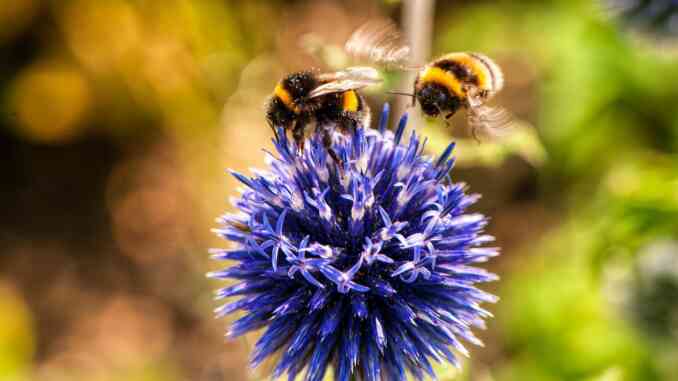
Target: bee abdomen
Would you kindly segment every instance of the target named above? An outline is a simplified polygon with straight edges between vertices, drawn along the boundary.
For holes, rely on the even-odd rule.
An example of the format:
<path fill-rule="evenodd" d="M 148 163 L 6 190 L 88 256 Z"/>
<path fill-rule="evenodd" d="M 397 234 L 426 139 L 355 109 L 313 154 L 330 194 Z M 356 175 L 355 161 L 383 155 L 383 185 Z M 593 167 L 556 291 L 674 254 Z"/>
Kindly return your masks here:
<path fill-rule="evenodd" d="M 488 57 L 479 53 L 456 52 L 447 54 L 433 62 L 433 66 L 439 67 L 454 74 L 460 81 L 476 85 L 479 89 L 486 90 L 490 96 L 496 93 L 502 89 L 504 83 L 502 71 L 496 63 Z"/>
<path fill-rule="evenodd" d="M 344 92 L 342 96 L 343 110 L 346 111 L 354 112 L 358 111 L 360 105 L 360 101 L 358 97 L 356 92 L 352 90 Z"/>
<path fill-rule="evenodd" d="M 476 59 L 484 68 L 488 72 L 489 81 L 488 86 L 492 93 L 499 92 L 503 88 L 504 84 L 504 80 L 503 73 L 499 66 L 491 59 L 484 54 L 476 53 L 470 53 L 470 56 Z"/>

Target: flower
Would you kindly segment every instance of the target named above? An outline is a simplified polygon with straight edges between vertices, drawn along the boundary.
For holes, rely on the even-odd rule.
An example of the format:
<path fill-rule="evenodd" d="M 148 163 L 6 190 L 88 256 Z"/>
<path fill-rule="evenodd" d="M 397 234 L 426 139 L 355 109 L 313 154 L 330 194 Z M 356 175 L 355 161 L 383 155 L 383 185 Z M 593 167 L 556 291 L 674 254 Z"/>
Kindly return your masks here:
<path fill-rule="evenodd" d="M 277 377 L 287 373 L 292 380 L 305 368 L 308 381 L 320 381 L 331 364 L 337 380 L 405 380 L 407 371 L 419 380 L 426 374 L 435 377 L 431 361 L 446 361 L 459 365 L 455 353 L 469 354 L 461 341 L 482 345 L 470 328 L 484 328 L 484 319 L 492 315 L 479 305 L 483 302 L 495 302 L 497 298 L 475 287 L 476 283 L 496 280 L 496 276 L 474 265 L 498 254 L 498 248 L 481 247 L 494 239 L 481 233 L 488 222 L 484 216 L 464 212 L 479 196 L 465 194 L 465 185 L 452 183 L 449 174 L 454 162 L 451 156 L 455 144 L 451 144 L 436 161 L 422 155 L 424 146 L 414 132 L 406 145 L 401 141 L 407 120 L 406 114 L 401 120 L 395 134 L 386 130 L 389 108 L 385 105 L 378 130 L 358 128 L 351 136 L 336 135 L 333 147 L 342 161 L 341 167 L 332 161 L 319 138 L 312 138 L 301 155 L 281 130 L 275 145 L 278 155 L 268 154 L 269 171 L 257 171 L 253 177 L 232 173 L 245 187 L 234 203 L 240 213 L 226 215 L 219 219 L 222 227 L 214 230 L 218 235 L 237 244 L 234 250 L 213 250 L 213 258 L 234 261 L 234 265 L 207 275 L 220 279 L 233 279 L 238 282 L 217 291 L 216 298 L 240 297 L 216 309 L 219 317 L 242 311 L 242 317 L 233 322 L 226 337 L 233 338 L 265 327 L 255 346 L 250 360 L 253 368 L 275 353 L 279 357 L 272 376 Z"/>

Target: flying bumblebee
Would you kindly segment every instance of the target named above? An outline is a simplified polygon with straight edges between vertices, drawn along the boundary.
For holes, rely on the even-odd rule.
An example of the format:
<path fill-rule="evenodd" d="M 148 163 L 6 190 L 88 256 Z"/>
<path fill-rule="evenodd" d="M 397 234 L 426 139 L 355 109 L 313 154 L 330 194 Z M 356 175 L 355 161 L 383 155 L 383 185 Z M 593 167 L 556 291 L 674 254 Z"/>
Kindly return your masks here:
<path fill-rule="evenodd" d="M 345 49 L 349 54 L 365 59 L 375 64 L 388 67 L 394 67 L 404 70 L 417 70 L 418 74 L 415 80 L 412 94 L 394 93 L 411 96 L 413 107 L 418 102 L 423 113 L 431 117 L 443 116 L 447 121 L 461 108 L 466 109 L 467 122 L 476 141 L 479 135 L 488 136 L 496 135 L 499 130 L 512 122 L 511 116 L 504 108 L 490 106 L 485 104 L 504 87 L 503 72 L 495 62 L 483 54 L 462 52 L 449 53 L 423 66 L 408 66 L 409 48 L 403 44 L 399 33 L 393 23 L 367 23 L 355 32 L 346 44 Z"/>
<path fill-rule="evenodd" d="M 467 121 L 474 139 L 478 140 L 479 133 L 486 135 L 495 135 L 497 130 L 506 126 L 510 123 L 512 118 L 508 112 L 502 108 L 489 106 L 484 104 L 503 88 L 504 81 L 501 69 L 489 58 L 483 54 L 475 53 L 456 52 L 447 54 L 424 66 L 419 72 L 414 84 L 414 99 L 418 102 L 424 114 L 434 117 L 444 115 L 445 119 L 449 119 L 461 108 L 466 108 Z"/>

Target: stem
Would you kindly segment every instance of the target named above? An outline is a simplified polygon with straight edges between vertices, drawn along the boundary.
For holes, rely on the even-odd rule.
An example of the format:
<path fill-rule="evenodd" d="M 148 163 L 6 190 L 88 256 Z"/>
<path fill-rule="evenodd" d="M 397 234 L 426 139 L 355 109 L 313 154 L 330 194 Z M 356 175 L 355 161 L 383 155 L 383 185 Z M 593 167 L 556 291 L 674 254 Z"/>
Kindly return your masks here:
<path fill-rule="evenodd" d="M 435 4 L 435 0 L 406 0 L 403 2 L 402 13 L 403 33 L 411 48 L 410 65 L 422 65 L 430 60 L 432 35 L 433 31 Z M 395 116 L 402 115 L 406 110 L 411 113 L 410 118 L 414 120 L 408 125 L 417 126 L 421 121 L 421 114 L 408 109 L 411 103 L 411 99 L 406 97 L 398 97 L 395 106 Z M 399 91 L 408 93 L 413 91 L 413 86 L 417 73 L 416 71 L 406 71 L 399 85 Z"/>

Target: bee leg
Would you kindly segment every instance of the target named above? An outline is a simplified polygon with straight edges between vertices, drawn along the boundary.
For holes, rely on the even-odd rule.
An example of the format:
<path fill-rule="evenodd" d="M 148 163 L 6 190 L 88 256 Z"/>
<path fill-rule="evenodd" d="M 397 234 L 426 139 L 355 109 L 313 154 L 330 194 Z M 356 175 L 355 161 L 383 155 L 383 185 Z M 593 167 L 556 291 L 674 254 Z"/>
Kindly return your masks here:
<path fill-rule="evenodd" d="M 332 145 L 332 137 L 329 129 L 324 128 L 322 132 L 322 142 L 324 147 L 330 156 L 334 161 L 339 169 L 340 173 L 343 172 L 343 161 L 339 157 L 337 153 L 333 150 Z"/>
<path fill-rule="evenodd" d="M 298 149 L 298 153 L 301 155 L 303 153 L 305 140 L 304 139 L 304 131 L 306 123 L 304 120 L 299 120 L 293 127 L 292 133 L 293 137 Z"/>
<path fill-rule="evenodd" d="M 280 141 L 279 140 L 279 136 L 278 135 L 276 126 L 269 120 L 267 121 L 269 126 L 273 132 L 275 137 L 276 142 Z"/>
<path fill-rule="evenodd" d="M 410 107 L 412 108 L 416 106 L 416 100 L 417 88 L 417 84 L 419 81 L 419 74 L 417 74 L 417 76 L 413 86 L 412 98 Z"/>
<path fill-rule="evenodd" d="M 477 127 L 473 127 L 471 130 L 472 137 L 473 137 L 475 141 L 479 144 L 481 143 L 481 140 L 479 139 L 478 132 L 478 128 Z"/>
<path fill-rule="evenodd" d="M 454 113 L 449 113 L 445 115 L 444 120 L 445 123 L 448 128 L 453 128 L 453 127 L 449 119 L 450 119 L 453 114 Z M 442 109 L 438 106 L 436 105 L 438 112 L 436 115 L 436 116 L 440 116 L 444 114 L 443 113 Z"/>
<path fill-rule="evenodd" d="M 354 134 L 357 128 L 358 113 L 347 111 L 343 111 L 342 114 L 341 121 L 339 124 L 341 128 L 341 133 L 346 135 L 348 133 Z"/>

